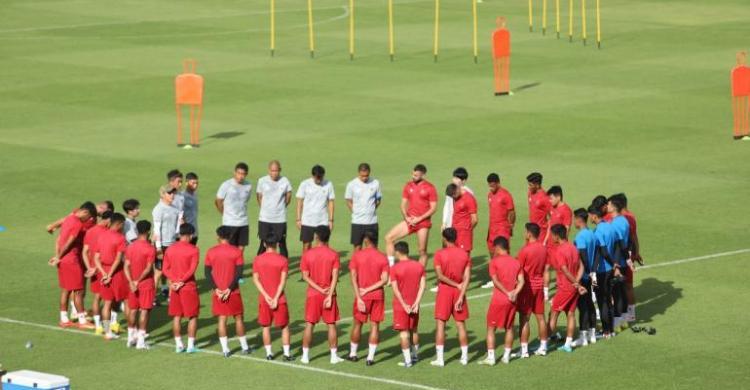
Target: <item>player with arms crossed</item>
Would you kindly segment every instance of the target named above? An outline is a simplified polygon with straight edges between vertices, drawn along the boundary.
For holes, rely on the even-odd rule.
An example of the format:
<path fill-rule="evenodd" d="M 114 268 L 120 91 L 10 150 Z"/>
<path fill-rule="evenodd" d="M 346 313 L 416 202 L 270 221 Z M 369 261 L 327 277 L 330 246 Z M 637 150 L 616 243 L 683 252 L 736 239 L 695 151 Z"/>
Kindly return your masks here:
<path fill-rule="evenodd" d="M 400 343 L 404 360 L 400 365 L 409 368 L 418 361 L 419 340 L 418 329 L 420 304 L 426 285 L 425 268 L 420 262 L 409 259 L 409 248 L 406 242 L 401 241 L 394 245 L 394 252 L 398 261 L 390 270 L 390 282 L 393 292 L 392 308 L 393 312 L 393 329 L 399 332 Z"/>

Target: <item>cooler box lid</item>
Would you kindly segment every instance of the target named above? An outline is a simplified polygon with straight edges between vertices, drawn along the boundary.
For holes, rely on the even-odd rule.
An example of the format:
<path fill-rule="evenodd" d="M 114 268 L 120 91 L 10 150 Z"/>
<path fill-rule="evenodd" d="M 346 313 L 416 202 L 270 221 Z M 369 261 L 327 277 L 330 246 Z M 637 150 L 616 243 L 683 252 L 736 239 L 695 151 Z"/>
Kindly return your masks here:
<path fill-rule="evenodd" d="M 11 383 L 17 385 L 24 386 L 32 388 L 47 389 L 69 386 L 69 379 L 62 376 L 49 374 L 28 370 L 21 370 L 17 371 L 9 372 L 2 377 L 2 383 Z"/>

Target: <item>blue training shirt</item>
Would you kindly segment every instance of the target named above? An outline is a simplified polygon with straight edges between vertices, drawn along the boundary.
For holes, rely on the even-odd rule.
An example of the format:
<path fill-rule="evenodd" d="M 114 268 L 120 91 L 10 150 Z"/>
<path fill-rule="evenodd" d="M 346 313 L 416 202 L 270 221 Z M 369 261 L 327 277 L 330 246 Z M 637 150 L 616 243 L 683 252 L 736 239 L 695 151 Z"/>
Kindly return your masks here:
<path fill-rule="evenodd" d="M 612 259 L 617 260 L 614 255 L 617 238 L 617 234 L 611 224 L 604 221 L 601 221 L 596 227 L 594 233 L 596 239 L 597 247 L 604 246 L 606 250 Z M 602 257 L 599 262 L 599 266 L 596 272 L 602 273 L 612 271 L 612 266 Z"/>
<path fill-rule="evenodd" d="M 592 270 L 595 259 L 597 248 L 595 234 L 590 229 L 584 228 L 578 232 L 574 240 L 574 244 L 579 251 L 584 249 L 587 256 L 586 270 Z M 582 280 L 588 281 L 589 277 L 588 272 L 583 273 Z"/>
<path fill-rule="evenodd" d="M 628 222 L 626 218 L 622 215 L 617 215 L 610 223 L 616 234 L 617 240 L 622 242 L 626 249 L 629 244 L 629 233 L 630 227 Z M 622 267 L 626 266 L 627 260 L 627 256 L 623 256 L 619 251 L 615 257 Z"/>

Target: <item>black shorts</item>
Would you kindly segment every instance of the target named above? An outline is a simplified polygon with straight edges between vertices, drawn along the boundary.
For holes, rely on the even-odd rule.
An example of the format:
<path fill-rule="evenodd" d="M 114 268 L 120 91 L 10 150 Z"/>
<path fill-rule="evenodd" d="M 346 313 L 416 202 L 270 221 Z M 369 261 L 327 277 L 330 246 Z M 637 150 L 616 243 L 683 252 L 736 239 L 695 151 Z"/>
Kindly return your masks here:
<path fill-rule="evenodd" d="M 244 247 L 248 246 L 249 240 L 249 226 L 245 225 L 246 226 L 224 226 L 230 230 L 230 237 L 229 242 L 231 245 L 239 247 L 239 246 Z"/>
<path fill-rule="evenodd" d="M 282 242 L 286 240 L 287 227 L 287 223 L 272 223 L 260 221 L 258 223 L 258 237 L 261 241 L 265 241 L 266 238 L 271 236 L 275 237 L 277 242 Z"/>
<path fill-rule="evenodd" d="M 365 232 L 370 232 L 374 233 L 375 242 L 374 243 L 377 247 L 378 241 L 378 237 L 379 227 L 377 223 L 368 225 L 360 224 L 351 224 L 351 236 L 350 243 L 355 246 L 359 246 L 362 245 L 363 240 Z"/>
<path fill-rule="evenodd" d="M 308 243 L 312 242 L 314 238 L 314 234 L 317 227 L 318 226 L 309 226 L 303 225 L 301 226 L 300 235 L 300 241 L 304 243 Z M 328 226 L 326 225 L 320 225 L 323 226 Z"/>

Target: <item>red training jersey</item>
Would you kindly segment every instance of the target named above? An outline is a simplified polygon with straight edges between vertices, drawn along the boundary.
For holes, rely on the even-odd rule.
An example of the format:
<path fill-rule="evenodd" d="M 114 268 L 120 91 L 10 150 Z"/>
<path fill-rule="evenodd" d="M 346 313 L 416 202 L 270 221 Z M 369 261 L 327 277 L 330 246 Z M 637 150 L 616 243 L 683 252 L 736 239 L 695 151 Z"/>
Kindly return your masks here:
<path fill-rule="evenodd" d="M 508 214 L 515 208 L 512 196 L 505 188 L 499 188 L 495 193 L 491 192 L 488 193 L 489 217 L 489 231 L 494 234 L 495 237 L 490 237 L 491 240 L 498 236 L 509 238 L 511 234 L 511 224 L 508 219 Z"/>
<path fill-rule="evenodd" d="M 126 248 L 126 243 L 125 236 L 118 231 L 108 229 L 100 234 L 97 243 L 97 248 L 102 266 L 106 272 L 109 272 L 119 253 L 124 253 Z"/>
<path fill-rule="evenodd" d="M 389 269 L 389 265 L 387 257 L 375 248 L 366 248 L 355 252 L 349 264 L 349 270 L 357 272 L 357 283 L 360 288 L 366 288 L 380 281 L 382 273 L 388 274 Z M 384 290 L 382 287 L 370 292 L 362 297 L 363 300 L 384 300 Z"/>
<path fill-rule="evenodd" d="M 69 214 L 64 220 L 60 230 L 57 243 L 60 248 L 64 246 L 71 237 L 74 239 L 67 253 L 60 260 L 64 262 L 74 262 L 79 260 L 82 251 L 84 235 L 84 223 L 74 214 Z"/>
<path fill-rule="evenodd" d="M 528 192 L 529 216 L 529 222 L 535 223 L 540 226 L 542 232 L 544 233 L 547 229 L 548 223 L 547 217 L 551 210 L 552 206 L 546 193 L 543 189 L 539 189 L 534 193 Z"/>
<path fill-rule="evenodd" d="M 441 269 L 443 275 L 448 278 L 457 283 L 461 283 L 463 280 L 464 272 L 467 267 L 471 267 L 471 259 L 466 251 L 460 248 L 454 246 L 452 247 L 448 247 L 437 251 L 434 256 L 434 267 Z M 442 282 L 440 282 L 439 287 L 442 288 L 453 288 Z"/>
<path fill-rule="evenodd" d="M 83 245 L 88 247 L 88 262 L 89 267 L 94 267 L 94 256 L 98 251 L 98 247 L 97 245 L 100 235 L 108 230 L 108 228 L 102 225 L 97 225 L 86 231 L 84 236 Z"/>
<path fill-rule="evenodd" d="M 400 261 L 390 269 L 390 277 L 391 281 L 395 281 L 402 298 L 407 305 L 411 305 L 415 303 L 419 290 L 422 277 L 425 277 L 425 267 L 417 261 L 411 260 L 406 261 Z M 394 302 L 398 303 L 394 295 Z"/>
<path fill-rule="evenodd" d="M 516 288 L 518 275 L 522 270 L 520 262 L 509 255 L 500 255 L 492 259 L 489 264 L 489 273 L 491 277 L 496 278 L 505 289 L 510 291 Z M 493 291 L 492 300 L 497 303 L 510 303 L 510 301 L 505 293 L 493 286 Z"/>
<path fill-rule="evenodd" d="M 471 215 L 477 213 L 477 203 L 475 197 L 470 192 L 466 191 L 461 196 L 461 197 L 454 201 L 452 220 L 452 226 L 457 230 L 469 231 L 472 230 Z"/>
<path fill-rule="evenodd" d="M 537 291 L 543 288 L 544 281 L 543 280 L 544 270 L 547 263 L 547 249 L 540 241 L 535 241 L 526 244 L 519 252 L 517 256 L 518 260 L 524 271 L 525 285 L 533 290 Z"/>
<path fill-rule="evenodd" d="M 230 287 L 239 275 L 236 275 L 236 267 L 243 265 L 243 254 L 237 247 L 227 244 L 218 244 L 207 251 L 205 257 L 205 267 L 211 267 L 211 275 L 217 289 L 225 290 Z"/>
<path fill-rule="evenodd" d="M 575 277 L 579 270 L 580 265 L 578 249 L 568 241 L 565 241 L 558 245 L 554 253 L 554 257 L 553 265 L 557 273 L 556 277 L 558 290 L 563 291 L 573 291 L 574 289 L 572 284 L 562 271 L 563 265 L 567 266 L 569 272 Z"/>
<path fill-rule="evenodd" d="M 152 267 L 156 257 L 156 249 L 151 243 L 144 239 L 137 239 L 128 246 L 125 251 L 125 257 L 129 264 L 129 272 L 132 279 L 137 280 L 143 274 L 144 270 L 149 270 L 148 276 L 138 283 L 138 290 L 155 288 L 154 280 L 152 276 Z"/>
<path fill-rule="evenodd" d="M 195 274 L 199 261 L 199 249 L 194 245 L 188 242 L 180 240 L 166 249 L 163 260 L 163 274 L 172 282 L 182 282 L 187 286 L 196 287 Z"/>
<path fill-rule="evenodd" d="M 572 209 L 568 205 L 564 203 L 560 203 L 557 207 L 551 207 L 550 212 L 549 226 L 553 226 L 557 224 L 563 225 L 567 228 L 571 226 L 572 222 L 573 214 Z"/>
<path fill-rule="evenodd" d="M 425 214 L 430 208 L 430 202 L 437 202 L 437 193 L 434 185 L 426 180 L 422 180 L 417 183 L 413 181 L 408 182 L 404 187 L 402 193 L 402 198 L 408 201 L 407 215 L 413 217 L 418 217 Z"/>
<path fill-rule="evenodd" d="M 260 282 L 267 294 L 274 298 L 282 279 L 282 273 L 288 273 L 288 260 L 283 256 L 277 253 L 264 253 L 254 258 L 252 266 L 253 273 L 257 274 Z M 279 298 L 279 303 L 286 303 L 285 293 L 283 291 Z M 264 301 L 263 297 L 259 297 L 259 301 Z"/>
<path fill-rule="evenodd" d="M 340 269 L 340 259 L 337 252 L 327 246 L 320 246 L 307 250 L 303 255 L 301 261 L 300 268 L 302 272 L 308 272 L 311 279 L 321 288 L 326 288 L 332 286 L 332 273 L 333 269 Z M 307 290 L 307 296 L 321 295 L 318 291 L 309 286 Z"/>

